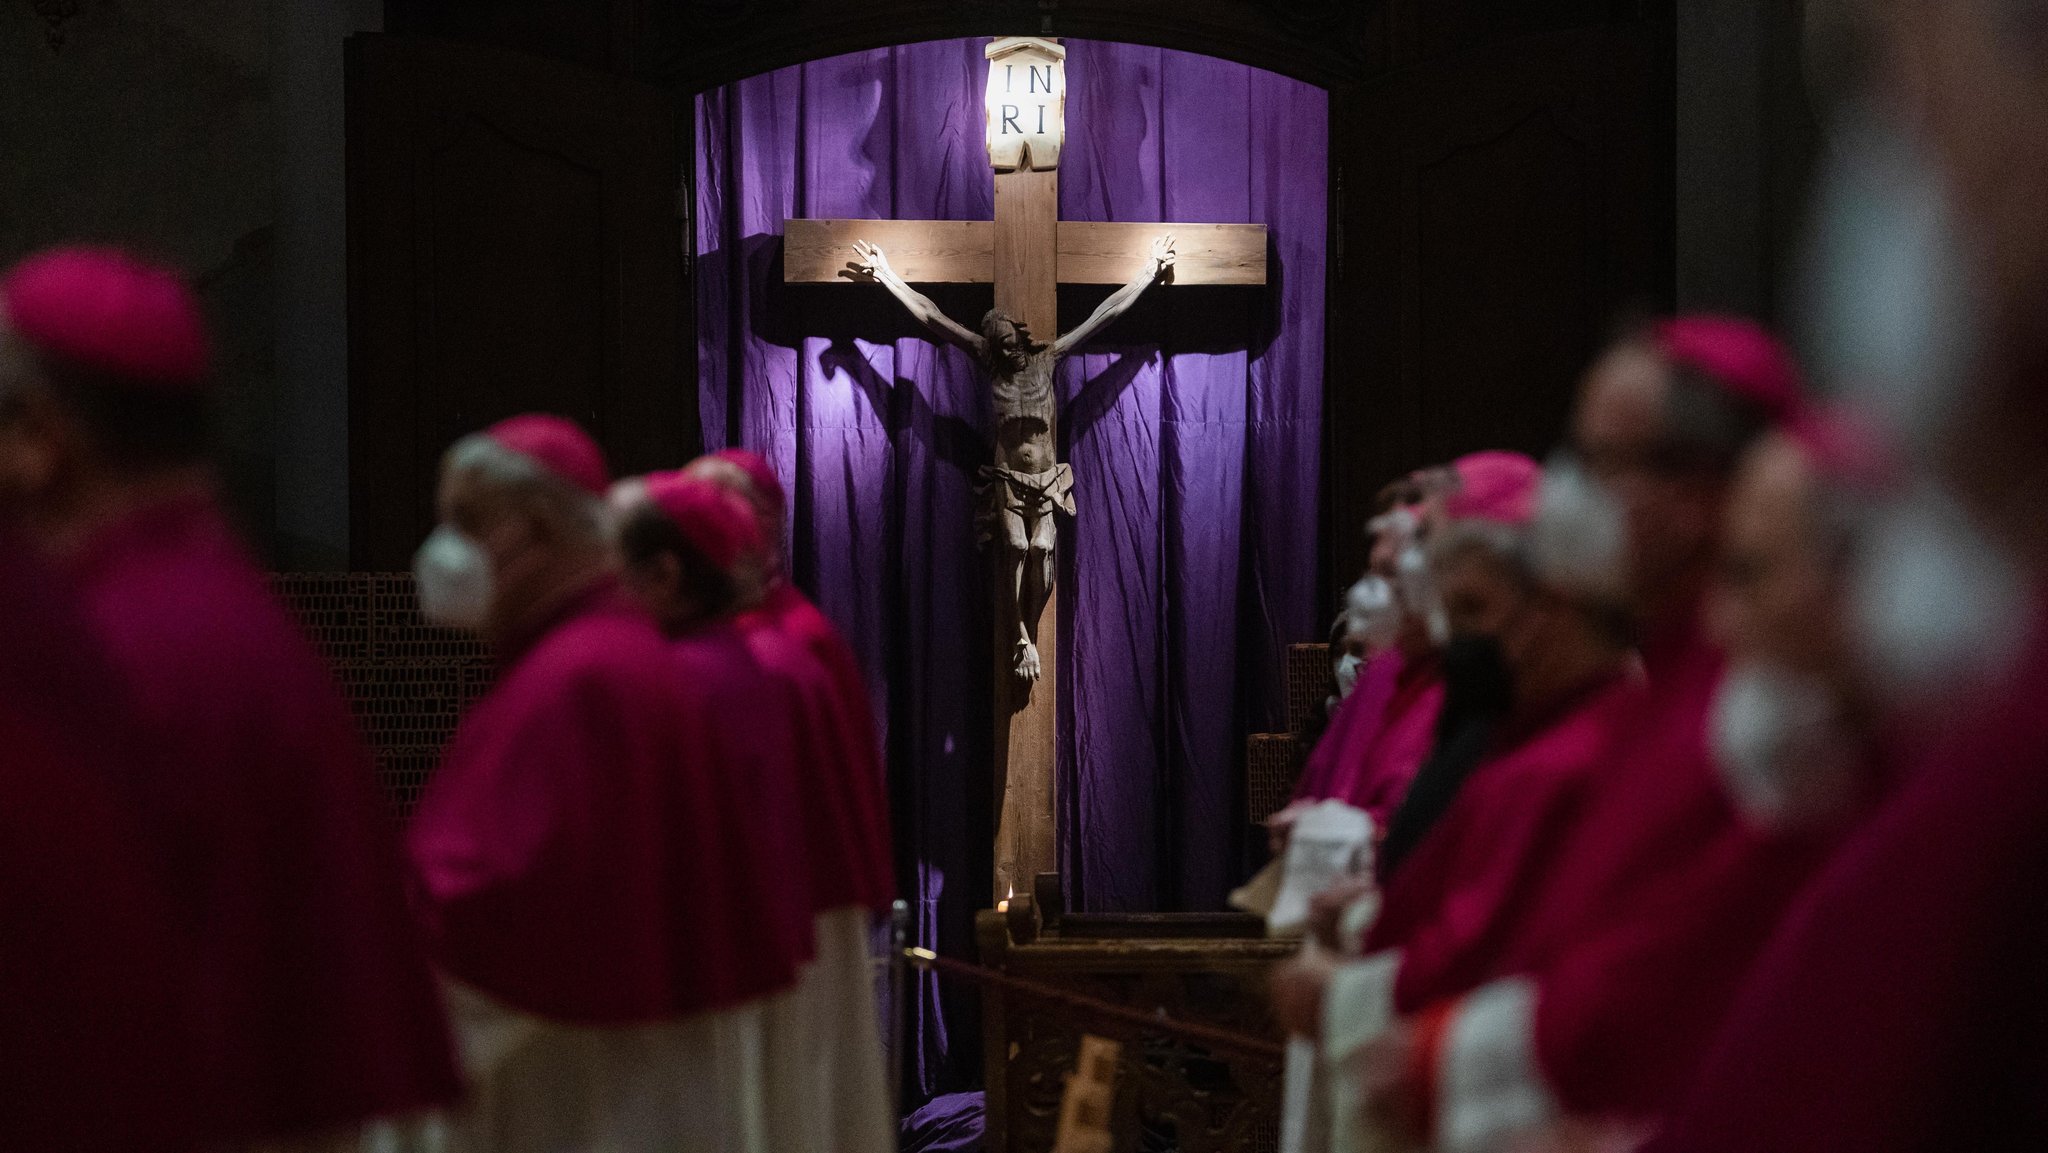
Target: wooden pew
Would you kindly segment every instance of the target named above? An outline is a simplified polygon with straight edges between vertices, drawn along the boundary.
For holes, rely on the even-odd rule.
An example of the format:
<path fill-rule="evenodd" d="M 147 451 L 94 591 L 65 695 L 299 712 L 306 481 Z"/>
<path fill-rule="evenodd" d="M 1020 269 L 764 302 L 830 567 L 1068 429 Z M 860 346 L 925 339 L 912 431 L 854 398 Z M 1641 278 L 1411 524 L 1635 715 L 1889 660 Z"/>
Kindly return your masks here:
<path fill-rule="evenodd" d="M 1053 1147 L 1067 1075 L 1075 1068 L 1083 1034 L 1092 1033 L 1122 1042 L 1110 1130 L 1116 1150 L 1137 1150 L 1147 1130 L 1181 1153 L 1266 1153 L 1277 1149 L 1282 1066 L 1277 1058 L 1221 1053 L 1111 1020 L 1080 1020 L 1076 1013 L 990 986 L 983 997 L 988 1153 L 1043 1153 Z M 1271 965 L 1292 953 L 1299 942 L 1267 940 L 1260 921 L 1242 914 L 1062 915 L 1057 876 L 1041 876 L 1034 895 L 1013 897 L 1006 911 L 983 910 L 977 924 L 981 962 L 1007 975 L 1123 1005 L 1280 1042 L 1266 1002 L 1266 974 Z"/>

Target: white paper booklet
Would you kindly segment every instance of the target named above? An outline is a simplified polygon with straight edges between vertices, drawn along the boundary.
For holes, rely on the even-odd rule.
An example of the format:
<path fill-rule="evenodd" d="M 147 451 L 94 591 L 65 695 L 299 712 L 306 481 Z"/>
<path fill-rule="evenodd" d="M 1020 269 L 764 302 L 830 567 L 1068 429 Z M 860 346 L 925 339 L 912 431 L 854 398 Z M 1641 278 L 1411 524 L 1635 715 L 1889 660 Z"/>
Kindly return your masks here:
<path fill-rule="evenodd" d="M 1299 931 L 1306 925 L 1310 898 L 1339 880 L 1371 875 L 1373 820 L 1366 812 L 1332 799 L 1305 810 L 1296 821 L 1289 838 L 1281 885 L 1268 916 L 1268 931 L 1277 936 Z"/>

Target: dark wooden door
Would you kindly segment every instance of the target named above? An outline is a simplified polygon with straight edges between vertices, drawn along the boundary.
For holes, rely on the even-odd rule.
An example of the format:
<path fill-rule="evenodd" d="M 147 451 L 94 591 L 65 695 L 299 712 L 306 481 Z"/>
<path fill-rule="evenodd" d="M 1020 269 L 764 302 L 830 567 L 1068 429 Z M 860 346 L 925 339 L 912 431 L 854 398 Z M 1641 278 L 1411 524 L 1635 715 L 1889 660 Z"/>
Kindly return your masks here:
<path fill-rule="evenodd" d="M 619 473 L 678 465 L 699 444 L 695 404 L 681 369 L 687 310 L 682 307 L 676 100 L 664 89 L 503 49 L 387 35 L 353 37 L 348 47 L 351 549 L 355 568 L 402 569 L 431 524 L 437 457 L 452 440 L 514 413 L 541 409 L 574 417 L 596 434 Z"/>
<path fill-rule="evenodd" d="M 1486 447 L 1542 453 L 1559 440 L 1580 373 L 1620 314 L 1629 307 L 1664 307 L 1671 292 L 1672 134 L 1668 20 L 1633 14 L 1554 30 L 1513 28 L 1461 45 L 1460 22 L 1440 13 L 1406 27 L 1411 61 L 1340 95 L 1332 123 L 1343 182 L 1337 199 L 1343 254 L 1332 297 L 1333 326 L 1326 427 L 1330 580 L 1339 589 L 1362 569 L 1366 552 L 1361 530 L 1378 486 L 1403 471 Z"/>

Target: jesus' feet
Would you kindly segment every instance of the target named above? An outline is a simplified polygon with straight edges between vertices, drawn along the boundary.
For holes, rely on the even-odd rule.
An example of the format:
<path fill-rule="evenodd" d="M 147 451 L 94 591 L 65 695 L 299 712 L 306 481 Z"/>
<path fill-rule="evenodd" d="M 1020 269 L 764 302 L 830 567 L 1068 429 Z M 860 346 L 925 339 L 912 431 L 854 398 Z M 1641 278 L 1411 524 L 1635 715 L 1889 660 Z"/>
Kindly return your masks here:
<path fill-rule="evenodd" d="M 1014 672 L 1019 679 L 1029 682 L 1035 682 L 1040 678 L 1041 672 L 1040 657 L 1035 644 L 1025 640 L 1019 640 L 1014 651 Z"/>

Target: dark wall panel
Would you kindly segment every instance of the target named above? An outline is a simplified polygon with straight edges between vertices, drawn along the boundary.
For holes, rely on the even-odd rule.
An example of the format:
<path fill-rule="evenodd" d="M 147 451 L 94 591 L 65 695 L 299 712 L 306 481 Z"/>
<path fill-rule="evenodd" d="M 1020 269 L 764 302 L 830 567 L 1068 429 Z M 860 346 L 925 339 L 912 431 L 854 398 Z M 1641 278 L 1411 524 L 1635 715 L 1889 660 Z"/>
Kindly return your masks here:
<path fill-rule="evenodd" d="M 528 410 L 588 413 L 601 425 L 606 347 L 603 173 L 566 155 L 529 146 L 474 113 L 457 121 L 451 138 L 428 150 L 422 189 L 429 240 L 419 272 L 431 309 L 418 318 L 433 389 L 426 395 L 428 424 L 436 440 L 475 427 L 489 415 Z"/>
<path fill-rule="evenodd" d="M 694 401 L 679 352 L 684 333 L 676 191 L 680 177 L 675 102 L 666 90 L 500 49 L 383 35 L 355 38 L 350 45 L 351 509 L 354 562 L 357 568 L 400 569 L 431 524 L 436 460 L 451 441 L 512 413 L 537 409 L 572 416 L 594 431 L 621 473 L 677 465 L 699 444 Z"/>
<path fill-rule="evenodd" d="M 1481 140 L 1463 141 L 1416 172 L 1418 223 L 1414 253 L 1417 327 L 1415 344 L 1423 403 L 1423 455 L 1442 459 L 1479 443 L 1539 452 L 1556 436 L 1563 394 L 1543 383 L 1570 379 L 1579 367 L 1584 333 L 1598 318 L 1587 315 L 1599 237 L 1584 207 L 1598 198 L 1598 163 L 1589 140 L 1563 126 L 1549 110 L 1535 110 L 1512 127 Z M 1498 357 L 1502 348 L 1517 350 L 1511 371 Z"/>
<path fill-rule="evenodd" d="M 1618 316 L 1628 309 L 1667 306 L 1671 281 L 1669 20 L 1635 15 L 1537 35 L 1497 37 L 1493 21 L 1472 25 L 1482 42 L 1462 52 L 1445 49 L 1338 94 L 1333 123 L 1344 250 L 1338 274 L 1327 412 L 1328 579 L 1335 588 L 1362 569 L 1366 548 L 1360 531 L 1379 485 L 1402 472 L 1485 447 L 1544 453 L 1561 435 L 1578 377 Z"/>

